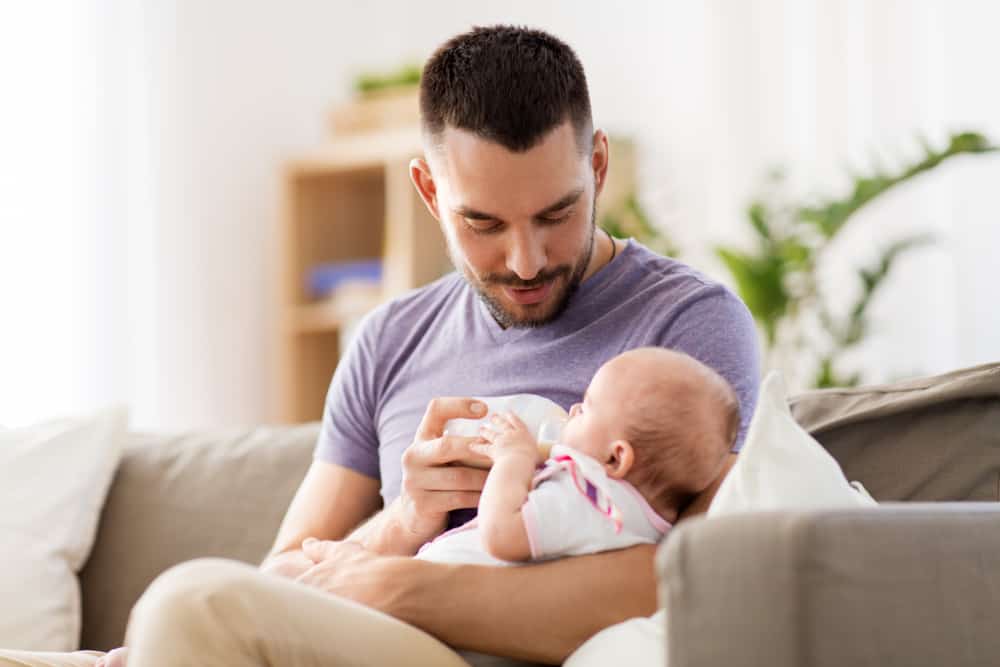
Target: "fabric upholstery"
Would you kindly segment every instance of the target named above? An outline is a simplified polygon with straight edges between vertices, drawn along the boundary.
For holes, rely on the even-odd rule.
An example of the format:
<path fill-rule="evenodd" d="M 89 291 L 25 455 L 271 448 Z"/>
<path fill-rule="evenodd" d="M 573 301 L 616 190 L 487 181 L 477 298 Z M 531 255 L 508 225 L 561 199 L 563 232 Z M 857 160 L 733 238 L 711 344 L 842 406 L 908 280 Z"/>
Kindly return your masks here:
<path fill-rule="evenodd" d="M 149 583 L 170 566 L 197 557 L 220 556 L 258 565 L 270 548 L 284 514 L 311 460 L 319 428 L 317 423 L 291 428 L 259 428 L 249 431 L 160 436 L 133 434 L 127 445 L 106 501 L 93 551 L 81 574 L 83 612 L 82 647 L 103 650 L 121 645 L 129 611 Z"/>
<path fill-rule="evenodd" d="M 657 554 L 661 601 L 666 606 L 667 662 L 671 667 L 717 667 L 725 664 L 746 667 L 915 667 L 928 666 L 971 667 L 996 663 L 1000 647 L 1000 535 L 1000 506 L 993 503 L 937 503 L 929 504 L 895 504 L 872 509 L 766 513 L 684 521 L 670 535 Z"/>
<path fill-rule="evenodd" d="M 840 463 L 847 478 L 860 480 L 877 500 L 936 501 L 1000 501 L 1000 363 L 993 363 L 942 375 L 885 385 L 806 392 L 790 400 L 792 411 L 797 420 L 820 441 Z"/>

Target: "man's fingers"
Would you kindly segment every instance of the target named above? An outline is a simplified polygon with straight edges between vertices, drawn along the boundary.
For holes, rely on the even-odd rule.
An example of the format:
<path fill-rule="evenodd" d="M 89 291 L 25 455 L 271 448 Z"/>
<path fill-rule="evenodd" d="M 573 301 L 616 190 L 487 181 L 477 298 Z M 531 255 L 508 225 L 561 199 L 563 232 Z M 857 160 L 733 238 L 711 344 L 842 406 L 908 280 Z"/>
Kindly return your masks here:
<path fill-rule="evenodd" d="M 321 541 L 311 537 L 309 537 L 302 542 L 301 548 L 306 557 L 315 562 L 322 560 L 322 555 L 324 551 Z"/>
<path fill-rule="evenodd" d="M 445 466 L 427 470 L 423 483 L 424 489 L 431 492 L 438 491 L 468 491 L 479 492 L 484 487 L 488 471 L 464 466 Z"/>
<path fill-rule="evenodd" d="M 460 461 L 466 461 L 477 457 L 469 445 L 482 439 L 478 436 L 467 436 L 449 435 L 417 443 L 408 449 L 406 455 L 410 462 L 427 466 L 438 466 Z"/>
<path fill-rule="evenodd" d="M 470 419 L 477 419 L 485 416 L 487 412 L 487 407 L 483 402 L 467 397 L 440 397 L 430 401 L 416 433 L 417 440 L 432 440 L 442 436 L 445 423 L 451 419 L 461 418 Z"/>
<path fill-rule="evenodd" d="M 480 491 L 431 491 L 427 493 L 426 501 L 429 509 L 433 511 L 443 513 L 458 509 L 474 508 L 478 507 L 481 495 Z"/>

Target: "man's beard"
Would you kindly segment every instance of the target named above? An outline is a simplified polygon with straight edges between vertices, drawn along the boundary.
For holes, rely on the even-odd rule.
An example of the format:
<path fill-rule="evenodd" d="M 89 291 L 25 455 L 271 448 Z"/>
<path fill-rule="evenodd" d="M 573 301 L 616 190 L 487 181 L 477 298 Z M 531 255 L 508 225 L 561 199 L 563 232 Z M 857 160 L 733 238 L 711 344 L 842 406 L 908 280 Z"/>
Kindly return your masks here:
<path fill-rule="evenodd" d="M 525 281 L 514 275 L 486 274 L 480 277 L 475 276 L 464 262 L 460 262 L 450 243 L 448 249 L 453 263 L 466 280 L 476 291 L 495 320 L 504 328 L 532 328 L 542 326 L 557 318 L 566 308 L 572 296 L 578 288 L 593 255 L 596 224 L 596 201 L 592 213 L 588 236 L 582 254 L 574 266 L 563 265 L 543 270 L 530 281 Z M 488 291 L 488 286 L 507 286 L 522 289 L 536 288 L 564 277 L 566 278 L 561 293 L 551 292 L 547 299 L 553 303 L 548 311 L 535 315 L 521 316 L 507 309 L 502 302 Z M 553 290 L 557 289 L 557 285 L 553 285 Z"/>

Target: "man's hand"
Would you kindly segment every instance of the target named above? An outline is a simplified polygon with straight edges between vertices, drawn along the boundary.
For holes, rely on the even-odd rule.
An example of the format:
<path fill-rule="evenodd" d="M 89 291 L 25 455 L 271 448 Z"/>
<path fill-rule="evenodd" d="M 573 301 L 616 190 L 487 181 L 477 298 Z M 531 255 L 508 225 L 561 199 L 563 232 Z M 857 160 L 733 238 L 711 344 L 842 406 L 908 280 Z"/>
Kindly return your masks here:
<path fill-rule="evenodd" d="M 487 407 L 484 403 L 468 398 L 439 398 L 431 401 L 418 428 L 414 442 L 407 448 L 402 457 L 402 485 L 395 515 L 409 533 L 416 548 L 441 533 L 446 525 L 448 512 L 456 509 L 477 507 L 487 474 L 491 461 L 488 457 L 470 447 L 471 443 L 480 442 L 479 438 L 443 434 L 445 422 L 455 418 L 477 419 L 486 415 Z"/>
<path fill-rule="evenodd" d="M 535 438 L 522 420 L 513 413 L 509 412 L 501 415 L 496 415 L 491 418 L 489 426 L 483 426 L 480 430 L 481 438 L 490 444 L 486 445 L 472 443 L 471 449 L 489 456 L 496 462 L 503 457 L 510 456 L 526 456 L 536 463 L 541 462 L 542 458 Z"/>
<path fill-rule="evenodd" d="M 315 565 L 314 561 L 307 556 L 299 549 L 271 555 L 258 568 L 263 572 L 288 578 L 295 579 Z"/>
<path fill-rule="evenodd" d="M 391 605 L 394 595 L 394 584 L 405 578 L 400 576 L 401 568 L 414 561 L 409 558 L 374 555 L 355 542 L 320 540 L 309 538 L 303 544 L 303 551 L 313 564 L 311 568 L 297 577 L 296 581 L 331 594 L 341 596 L 390 614 L 394 611 Z"/>

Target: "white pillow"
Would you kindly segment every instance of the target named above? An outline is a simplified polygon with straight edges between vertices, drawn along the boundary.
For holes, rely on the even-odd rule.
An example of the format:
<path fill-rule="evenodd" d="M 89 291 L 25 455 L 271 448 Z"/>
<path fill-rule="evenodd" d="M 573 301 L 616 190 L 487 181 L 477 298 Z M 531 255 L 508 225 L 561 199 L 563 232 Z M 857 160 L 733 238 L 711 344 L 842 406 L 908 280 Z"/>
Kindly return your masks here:
<path fill-rule="evenodd" d="M 835 459 L 795 421 L 789 410 L 784 383 L 779 373 L 771 372 L 761 385 L 757 407 L 750 424 L 744 445 L 734 465 L 718 490 L 707 512 L 708 517 L 751 511 L 829 509 L 873 506 L 877 504 L 858 482 L 850 485 Z"/>
<path fill-rule="evenodd" d="M 666 665 L 665 610 L 661 610 L 651 616 L 635 618 L 606 628 L 594 635 L 575 650 L 563 664 L 563 667 L 607 667 L 617 665 L 627 665 L 631 667 L 662 667 Z"/>
<path fill-rule="evenodd" d="M 121 454 L 127 422 L 126 410 L 112 407 L 86 419 L 52 421 L 25 428 L 0 429 L 0 569 L 0 647 L 41 651 L 70 651 L 78 649 L 81 624 L 80 590 L 76 576 L 90 552 L 104 500 Z"/>

